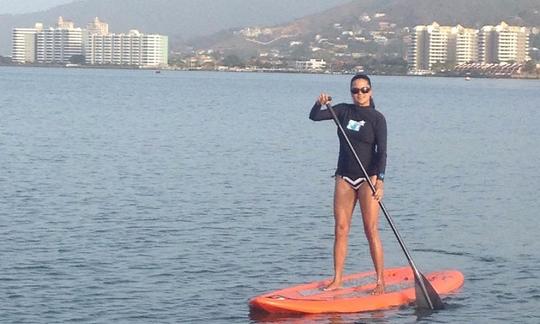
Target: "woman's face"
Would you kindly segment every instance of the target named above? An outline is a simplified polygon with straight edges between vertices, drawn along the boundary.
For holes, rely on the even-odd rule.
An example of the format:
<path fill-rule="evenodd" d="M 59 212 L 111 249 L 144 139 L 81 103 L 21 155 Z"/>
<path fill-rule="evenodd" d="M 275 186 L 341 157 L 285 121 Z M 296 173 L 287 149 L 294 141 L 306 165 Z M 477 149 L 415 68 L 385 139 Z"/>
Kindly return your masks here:
<path fill-rule="evenodd" d="M 354 104 L 361 106 L 369 106 L 370 104 L 371 92 L 371 88 L 367 80 L 363 79 L 357 79 L 352 83 L 351 90 L 351 94 Z"/>

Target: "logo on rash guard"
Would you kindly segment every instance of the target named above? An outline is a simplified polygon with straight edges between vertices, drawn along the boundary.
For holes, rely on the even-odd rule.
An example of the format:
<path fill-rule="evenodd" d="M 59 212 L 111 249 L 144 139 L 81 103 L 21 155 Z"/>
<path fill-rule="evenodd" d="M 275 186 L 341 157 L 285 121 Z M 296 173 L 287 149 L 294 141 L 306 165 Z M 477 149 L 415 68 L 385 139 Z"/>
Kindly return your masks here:
<path fill-rule="evenodd" d="M 365 121 L 364 120 L 358 121 L 353 120 L 349 120 L 347 127 L 347 129 L 355 131 L 359 131 L 361 127 L 365 125 Z"/>

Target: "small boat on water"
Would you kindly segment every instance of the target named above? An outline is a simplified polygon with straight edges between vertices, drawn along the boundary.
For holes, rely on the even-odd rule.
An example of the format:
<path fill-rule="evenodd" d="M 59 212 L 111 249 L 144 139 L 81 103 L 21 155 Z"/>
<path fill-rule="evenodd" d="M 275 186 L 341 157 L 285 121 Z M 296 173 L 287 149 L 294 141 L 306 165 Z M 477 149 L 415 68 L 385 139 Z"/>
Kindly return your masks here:
<path fill-rule="evenodd" d="M 465 76 L 465 81 L 471 81 L 471 79 L 468 75 L 466 78 Z"/>

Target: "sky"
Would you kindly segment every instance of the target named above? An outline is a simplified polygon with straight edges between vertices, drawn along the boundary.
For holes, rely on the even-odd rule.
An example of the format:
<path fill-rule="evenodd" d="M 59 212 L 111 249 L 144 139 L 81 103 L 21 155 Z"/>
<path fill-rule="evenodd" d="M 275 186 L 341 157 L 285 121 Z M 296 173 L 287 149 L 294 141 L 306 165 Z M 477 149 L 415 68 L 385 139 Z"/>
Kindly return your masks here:
<path fill-rule="evenodd" d="M 0 14 L 16 14 L 21 13 L 34 12 L 48 9 L 55 6 L 76 1 L 74 0 L 0 0 Z"/>

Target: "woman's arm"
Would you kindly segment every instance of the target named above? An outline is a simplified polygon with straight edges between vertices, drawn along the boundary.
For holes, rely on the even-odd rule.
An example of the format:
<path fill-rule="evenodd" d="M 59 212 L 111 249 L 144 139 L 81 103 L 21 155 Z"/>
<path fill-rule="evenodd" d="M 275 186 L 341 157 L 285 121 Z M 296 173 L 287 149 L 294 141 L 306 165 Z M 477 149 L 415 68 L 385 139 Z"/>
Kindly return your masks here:
<path fill-rule="evenodd" d="M 387 155 L 387 125 L 384 117 L 381 113 L 378 120 L 375 131 L 375 136 L 377 148 L 377 168 L 378 172 L 377 175 L 377 179 L 382 180 L 384 179 L 386 165 Z"/>
<path fill-rule="evenodd" d="M 321 93 L 321 94 L 315 103 L 311 110 L 309 117 L 311 120 L 316 121 L 327 120 L 332 119 L 332 115 L 330 111 L 326 107 L 325 105 L 331 101 L 331 97 L 324 93 Z"/>

